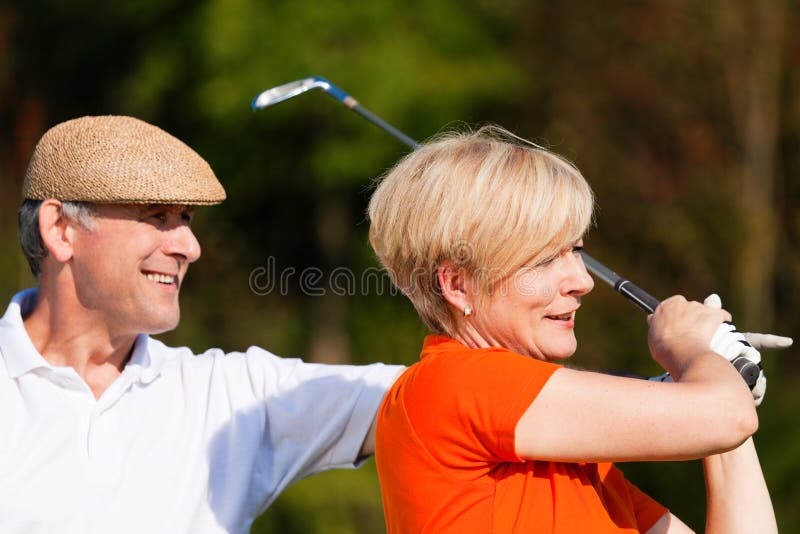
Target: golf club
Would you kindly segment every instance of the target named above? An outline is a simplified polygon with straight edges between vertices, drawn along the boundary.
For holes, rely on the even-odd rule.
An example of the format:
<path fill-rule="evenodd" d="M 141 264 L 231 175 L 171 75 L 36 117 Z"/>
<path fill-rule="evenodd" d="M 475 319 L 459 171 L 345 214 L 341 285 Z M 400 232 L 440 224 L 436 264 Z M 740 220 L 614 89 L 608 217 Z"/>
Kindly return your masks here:
<path fill-rule="evenodd" d="M 251 106 L 253 110 L 259 110 L 289 99 L 314 89 L 320 89 L 352 110 L 358 113 L 408 146 L 412 149 L 418 148 L 419 144 L 401 131 L 384 121 L 362 106 L 352 97 L 340 88 L 333 84 L 324 77 L 316 76 L 294 81 L 265 90 L 252 99 Z M 621 277 L 585 252 L 581 251 L 587 269 L 594 275 L 610 285 L 631 302 L 648 313 L 653 313 L 660 301 L 628 280 Z"/>
<path fill-rule="evenodd" d="M 314 89 L 320 89 L 352 110 L 392 135 L 414 150 L 418 143 L 362 106 L 352 97 L 323 77 L 315 76 L 298 80 L 268 89 L 260 93 L 251 101 L 252 110 L 260 110 Z"/>
<path fill-rule="evenodd" d="M 260 93 L 251 101 L 252 110 L 260 110 L 314 89 L 320 89 L 404 143 L 413 150 L 419 146 L 417 142 L 393 126 L 387 123 L 359 104 L 355 99 L 323 77 L 315 76 L 294 81 L 268 89 Z M 647 313 L 653 313 L 660 302 L 659 300 L 630 281 L 622 277 L 595 259 L 582 249 L 581 254 L 587 270 L 610 286 L 632 303 Z M 760 366 L 741 356 L 732 362 L 750 388 L 754 388 L 760 372 Z"/>

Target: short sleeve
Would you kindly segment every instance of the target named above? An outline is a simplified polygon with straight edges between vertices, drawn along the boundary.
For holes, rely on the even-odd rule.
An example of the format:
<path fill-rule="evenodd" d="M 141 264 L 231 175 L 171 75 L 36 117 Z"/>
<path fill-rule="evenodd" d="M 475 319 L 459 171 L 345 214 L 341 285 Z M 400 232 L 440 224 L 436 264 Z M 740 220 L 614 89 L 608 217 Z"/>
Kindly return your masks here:
<path fill-rule="evenodd" d="M 359 366 L 306 363 L 299 359 L 281 358 L 255 346 L 243 353 L 231 353 L 214 357 L 207 387 L 209 420 L 217 426 L 209 448 L 210 461 L 216 468 L 212 485 L 219 494 L 234 499 L 238 492 L 246 492 L 242 499 L 255 504 L 261 511 L 287 486 L 304 477 L 332 468 L 356 467 L 361 447 L 384 396 L 403 367 L 377 364 Z M 240 486 L 240 480 L 249 480 L 247 488 Z"/>
<path fill-rule="evenodd" d="M 637 529 L 642 532 L 646 532 L 669 510 L 647 495 L 636 486 L 625 478 L 623 473 L 615 466 L 609 463 L 603 463 L 598 465 L 603 486 L 602 490 L 609 513 L 614 518 L 620 519 L 621 514 L 632 514 Z"/>
<path fill-rule="evenodd" d="M 277 446 L 276 455 L 285 449 L 293 458 L 292 462 L 302 462 L 301 477 L 328 468 L 352 466 L 384 396 L 403 367 L 378 364 L 355 366 L 306 363 L 298 359 L 281 358 L 252 347 L 247 353 L 249 372 L 258 374 L 257 379 L 263 381 L 260 386 L 268 421 L 269 442 Z"/>
<path fill-rule="evenodd" d="M 524 462 L 515 452 L 515 430 L 518 421 L 536 397 L 547 380 L 560 366 L 519 355 L 503 349 L 466 349 L 454 354 L 434 356 L 420 363 L 416 374 L 409 377 L 404 400 L 413 427 L 431 455 L 446 466 L 455 467 L 481 466 L 489 462 Z"/>
<path fill-rule="evenodd" d="M 641 532 L 645 532 L 651 528 L 663 515 L 669 512 L 668 509 L 641 491 L 638 487 L 626 480 L 632 499 L 636 515 L 637 526 Z"/>

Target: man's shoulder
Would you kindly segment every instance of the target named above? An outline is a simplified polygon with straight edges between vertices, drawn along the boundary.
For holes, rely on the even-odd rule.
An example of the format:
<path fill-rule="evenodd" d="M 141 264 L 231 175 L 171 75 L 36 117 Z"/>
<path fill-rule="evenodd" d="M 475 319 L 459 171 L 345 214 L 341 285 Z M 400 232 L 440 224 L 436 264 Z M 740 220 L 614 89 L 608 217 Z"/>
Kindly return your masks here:
<path fill-rule="evenodd" d="M 142 340 L 146 345 L 147 350 L 149 353 L 171 359 L 184 359 L 194 361 L 199 358 L 212 358 L 226 354 L 219 348 L 210 348 L 198 353 L 189 347 L 185 346 L 171 346 L 160 340 L 150 336 L 142 335 Z"/>
<path fill-rule="evenodd" d="M 174 347 L 144 335 L 146 339 L 146 351 L 150 358 L 148 364 L 162 369 L 169 374 L 182 374 L 186 377 L 229 380 L 247 376 L 252 385 L 265 389 L 293 388 L 302 383 L 313 383 L 315 390 L 338 387 L 348 389 L 366 386 L 374 387 L 385 393 L 403 367 L 376 363 L 365 365 L 336 365 L 304 361 L 300 358 L 279 356 L 261 347 L 252 346 L 243 351 L 226 352 L 219 348 L 211 348 L 201 352 L 195 352 L 187 347 Z M 147 357 L 137 359 L 148 362 Z"/>
<path fill-rule="evenodd" d="M 188 346 L 171 346 L 162 341 L 149 336 L 142 336 L 146 351 L 154 364 L 164 363 L 174 366 L 202 368 L 225 367 L 250 367 L 254 366 L 265 367 L 291 367 L 302 362 L 295 358 L 286 358 L 278 356 L 263 348 L 254 346 L 250 347 L 245 351 L 231 351 L 227 352 L 221 348 L 213 347 L 197 352 Z"/>
<path fill-rule="evenodd" d="M 235 359 L 249 357 L 260 357 L 281 360 L 289 362 L 298 360 L 295 358 L 289 358 L 278 356 L 264 348 L 256 346 L 250 346 L 244 351 L 227 351 L 222 348 L 216 347 L 205 348 L 198 352 L 192 348 L 185 346 L 173 346 L 150 336 L 143 336 L 146 340 L 148 351 L 160 354 L 173 358 L 181 358 L 194 361 L 219 358 L 230 359 Z"/>

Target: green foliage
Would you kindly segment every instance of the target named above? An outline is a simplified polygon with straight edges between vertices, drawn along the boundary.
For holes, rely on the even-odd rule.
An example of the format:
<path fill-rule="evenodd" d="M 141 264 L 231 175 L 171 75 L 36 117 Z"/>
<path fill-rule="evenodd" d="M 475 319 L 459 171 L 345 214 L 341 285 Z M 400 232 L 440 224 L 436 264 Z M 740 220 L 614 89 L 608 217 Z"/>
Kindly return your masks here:
<path fill-rule="evenodd" d="M 367 464 L 355 471 L 339 471 L 323 473 L 297 483 L 283 493 L 279 501 L 255 522 L 251 530 L 253 534 L 280 532 L 286 534 L 305 534 L 311 532 L 318 532 L 328 534 L 346 534 L 366 532 L 380 533 L 385 531 L 380 500 L 380 489 L 377 479 L 374 461 L 370 460 Z"/>
<path fill-rule="evenodd" d="M 348 268 L 358 277 L 377 266 L 366 242 L 365 208 L 369 183 L 406 152 L 404 146 L 322 94 L 307 94 L 264 111 L 252 112 L 247 103 L 262 89 L 311 75 L 323 75 L 413 138 L 424 139 L 452 125 L 496 122 L 574 159 L 593 185 L 598 201 L 597 225 L 586 242 L 594 255 L 661 298 L 678 291 L 695 299 L 717 290 L 736 317 L 764 313 L 748 328 L 797 333 L 800 321 L 792 309 L 800 297 L 800 216 L 796 208 L 800 194 L 800 116 L 798 46 L 798 6 L 784 1 L 769 6 L 784 6 L 776 99 L 762 101 L 778 110 L 773 173 L 764 176 L 775 221 L 768 236 L 775 240 L 774 263 L 761 270 L 770 287 L 762 305 L 740 299 L 741 265 L 759 259 L 746 256 L 756 239 L 746 234 L 752 213 L 741 183 L 754 156 L 744 138 L 737 103 L 745 90 L 746 50 L 764 45 L 756 33 L 737 34 L 734 13 L 749 13 L 748 2 L 698 4 L 686 1 L 618 2 L 615 9 L 585 0 L 558 2 L 485 1 L 331 2 L 271 0 L 127 0 L 110 3 L 33 0 L 0 7 L 0 86 L 2 90 L 0 170 L 0 298 L 34 282 L 16 249 L 16 196 L 34 140 L 51 124 L 81 114 L 126 113 L 147 119 L 178 135 L 210 161 L 230 195 L 223 206 L 201 210 L 195 224 L 205 251 L 184 286 L 182 327 L 163 338 L 201 350 L 214 345 L 237 351 L 255 343 L 281 354 L 340 361 L 413 363 L 426 331 L 408 301 L 387 289 L 336 295 L 330 281 L 335 268 Z M 254 532 L 382 532 L 380 499 L 374 467 L 356 471 L 316 476 L 288 490 L 253 528 Z M 757 439 L 782 532 L 800 531 L 797 511 L 800 439 L 794 409 L 798 401 L 800 366 L 796 349 L 780 356 L 764 355 L 770 386 Z M 646 375 L 659 372 L 646 353 L 644 316 L 604 286 L 586 298 L 579 317 L 577 366 L 625 369 Z M 698 463 L 624 465 L 629 476 L 699 530 L 704 518 L 702 477 Z M 280 273 L 295 272 L 284 287 L 261 296 L 251 289 L 251 277 L 272 258 Z M 297 272 L 320 268 L 323 299 L 301 289 Z"/>

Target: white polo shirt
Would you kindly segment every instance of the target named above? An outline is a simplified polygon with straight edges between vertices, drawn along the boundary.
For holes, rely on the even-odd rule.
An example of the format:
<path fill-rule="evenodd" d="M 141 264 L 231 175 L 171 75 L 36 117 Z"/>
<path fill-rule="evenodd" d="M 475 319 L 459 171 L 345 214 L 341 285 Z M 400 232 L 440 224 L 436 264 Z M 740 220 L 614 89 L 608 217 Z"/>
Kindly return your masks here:
<path fill-rule="evenodd" d="M 137 338 L 132 357 L 119 378 L 96 400 L 88 386 L 71 367 L 52 367 L 35 349 L 21 321 L 35 305 L 36 289 L 15 295 L 0 323 L 0 533 L 165 533 L 248 532 L 252 522 L 288 484 L 311 474 L 334 467 L 352 467 L 379 404 L 401 367 L 381 365 L 337 366 L 305 363 L 300 360 L 281 358 L 254 346 L 243 353 L 225 353 L 215 348 L 197 356 L 186 348 L 172 348 L 143 334 Z"/>

